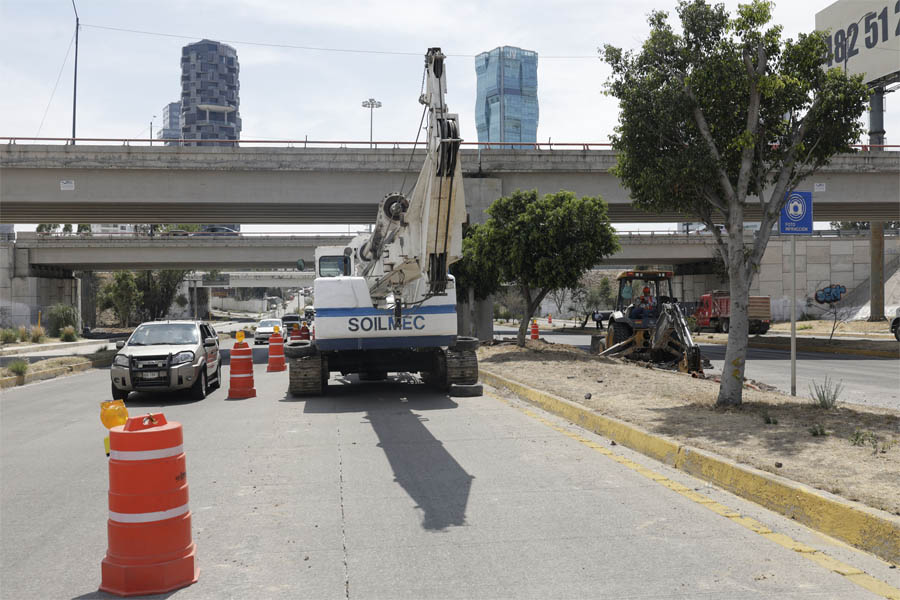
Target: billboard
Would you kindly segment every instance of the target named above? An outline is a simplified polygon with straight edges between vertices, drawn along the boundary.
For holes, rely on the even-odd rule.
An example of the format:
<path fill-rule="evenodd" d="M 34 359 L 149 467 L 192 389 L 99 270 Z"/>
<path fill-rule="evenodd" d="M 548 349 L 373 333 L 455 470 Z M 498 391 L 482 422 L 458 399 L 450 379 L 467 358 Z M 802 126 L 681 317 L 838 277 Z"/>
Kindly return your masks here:
<path fill-rule="evenodd" d="M 829 32 L 826 39 L 830 52 L 827 66 L 844 68 L 849 74 L 864 73 L 864 82 L 869 83 L 889 79 L 891 75 L 900 75 L 900 0 L 838 0 L 815 15 L 816 30 Z"/>

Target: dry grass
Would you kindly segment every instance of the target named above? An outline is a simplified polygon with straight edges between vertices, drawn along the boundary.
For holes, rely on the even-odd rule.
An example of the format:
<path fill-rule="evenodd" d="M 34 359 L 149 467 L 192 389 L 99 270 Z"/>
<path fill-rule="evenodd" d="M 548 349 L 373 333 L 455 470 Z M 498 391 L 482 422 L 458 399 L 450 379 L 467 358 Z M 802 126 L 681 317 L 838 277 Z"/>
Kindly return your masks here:
<path fill-rule="evenodd" d="M 30 363 L 28 369 L 28 373 L 33 373 L 38 371 L 51 369 L 59 367 L 83 362 L 88 356 L 67 356 L 47 359 Z M 0 376 L 4 377 L 14 375 L 6 367 L 0 368 Z"/>
<path fill-rule="evenodd" d="M 685 374 L 645 367 L 617 359 L 599 359 L 579 350 L 530 341 L 524 350 L 511 345 L 485 346 L 478 351 L 482 368 L 582 404 L 600 413 L 630 422 L 645 429 L 744 463 L 900 515 L 900 411 L 845 404 L 831 411 L 816 407 L 810 399 L 799 400 L 780 393 L 744 389 L 744 405 L 729 410 L 714 407 L 719 385 L 711 380 L 695 379 Z M 851 445 L 850 439 L 856 431 L 869 432 L 880 440 L 879 447 Z M 813 436 L 809 431 L 819 424 L 828 435 Z"/>
<path fill-rule="evenodd" d="M 837 332 L 848 334 L 857 334 L 869 333 L 890 334 L 889 322 L 850 321 L 839 324 Z M 832 327 L 832 321 L 828 320 L 813 320 L 809 321 L 797 321 L 798 330 L 801 325 L 804 327 L 803 332 L 809 334 L 830 334 Z M 780 332 L 790 332 L 790 322 L 774 323 L 771 327 L 771 331 Z"/>

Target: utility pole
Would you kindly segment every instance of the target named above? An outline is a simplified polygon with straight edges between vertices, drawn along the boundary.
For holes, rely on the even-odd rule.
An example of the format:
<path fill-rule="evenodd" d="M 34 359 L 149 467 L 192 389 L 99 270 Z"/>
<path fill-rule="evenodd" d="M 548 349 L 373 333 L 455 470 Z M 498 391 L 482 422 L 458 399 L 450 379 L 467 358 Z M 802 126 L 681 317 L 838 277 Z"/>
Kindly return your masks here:
<path fill-rule="evenodd" d="M 383 105 L 380 101 L 376 101 L 373 97 L 367 100 L 362 102 L 362 107 L 370 109 L 370 148 L 374 147 L 373 146 L 373 115 L 374 109 L 379 108 Z"/>
<path fill-rule="evenodd" d="M 75 145 L 76 129 L 76 113 L 77 91 L 77 75 L 78 57 L 79 35 L 80 22 L 75 3 L 75 0 L 72 0 L 73 9 L 75 13 L 76 19 L 75 44 L 74 74 L 73 91 L 72 127 L 72 145 Z"/>

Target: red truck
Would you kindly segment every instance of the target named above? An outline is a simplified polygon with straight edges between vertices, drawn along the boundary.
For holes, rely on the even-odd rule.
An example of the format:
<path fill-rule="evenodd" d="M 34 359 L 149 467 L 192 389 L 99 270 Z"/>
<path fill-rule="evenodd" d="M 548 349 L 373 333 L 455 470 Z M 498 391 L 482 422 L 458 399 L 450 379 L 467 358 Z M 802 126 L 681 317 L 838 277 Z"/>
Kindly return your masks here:
<path fill-rule="evenodd" d="M 696 332 L 706 328 L 711 328 L 719 332 L 727 333 L 729 329 L 730 313 L 730 299 L 729 292 L 716 290 L 701 296 L 699 305 L 693 316 L 696 321 Z M 748 314 L 750 323 L 749 334 L 763 334 L 767 332 L 771 323 L 771 301 L 769 296 L 750 296 Z"/>

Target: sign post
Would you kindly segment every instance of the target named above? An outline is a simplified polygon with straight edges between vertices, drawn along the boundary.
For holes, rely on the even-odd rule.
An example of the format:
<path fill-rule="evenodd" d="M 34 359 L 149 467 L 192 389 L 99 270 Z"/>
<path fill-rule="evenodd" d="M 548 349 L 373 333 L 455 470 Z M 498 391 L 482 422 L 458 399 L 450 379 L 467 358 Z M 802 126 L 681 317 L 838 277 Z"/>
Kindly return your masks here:
<path fill-rule="evenodd" d="M 790 346 L 791 364 L 791 395 L 796 397 L 796 253 L 796 235 L 810 235 L 813 231 L 813 215 L 812 192 L 806 191 L 794 191 L 789 193 L 786 203 L 781 212 L 779 222 L 779 232 L 783 235 L 791 235 L 792 290 L 791 297 L 791 342 Z"/>

